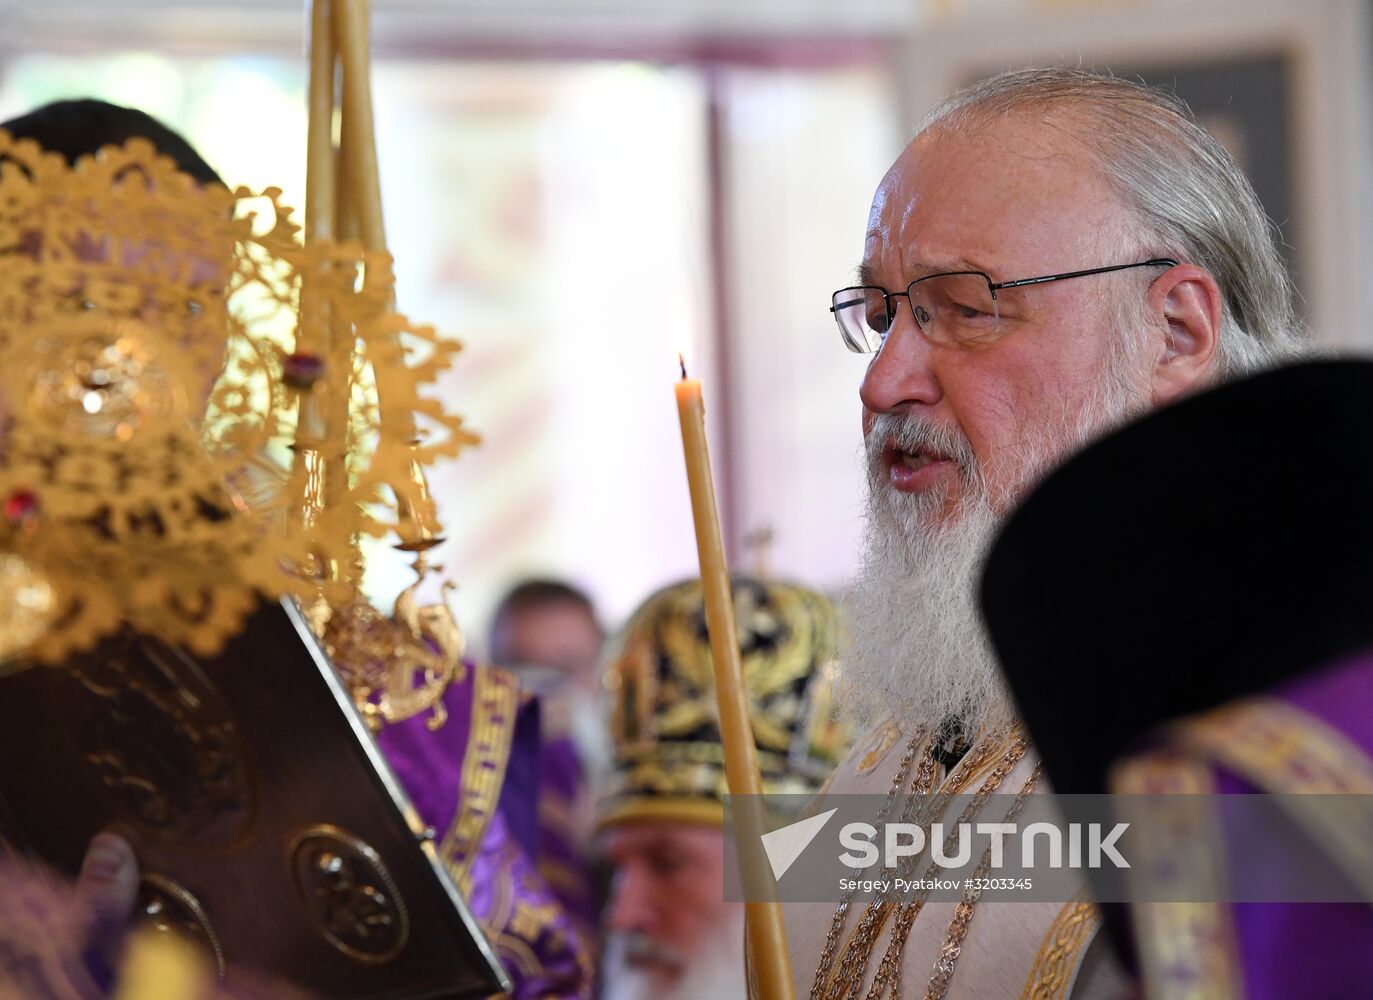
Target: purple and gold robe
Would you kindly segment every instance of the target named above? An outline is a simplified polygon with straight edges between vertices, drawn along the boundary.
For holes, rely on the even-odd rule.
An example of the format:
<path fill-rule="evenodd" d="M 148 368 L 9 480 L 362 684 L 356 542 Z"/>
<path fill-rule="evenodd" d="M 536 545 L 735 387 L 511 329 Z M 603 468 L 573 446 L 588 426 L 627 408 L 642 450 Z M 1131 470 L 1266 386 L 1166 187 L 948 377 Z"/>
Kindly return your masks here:
<path fill-rule="evenodd" d="M 434 828 L 440 853 L 515 984 L 511 998 L 590 998 L 593 978 L 590 951 L 569 916 L 539 874 L 540 836 L 538 813 L 540 742 L 537 701 L 522 695 L 517 681 L 505 671 L 468 664 L 463 677 L 444 694 L 449 721 L 437 731 L 430 731 L 422 717 L 384 728 L 378 740 L 424 821 Z"/>
<path fill-rule="evenodd" d="M 1365 875 L 1359 883 L 1366 902 L 1204 903 L 1134 903 L 1135 934 L 1149 997 L 1186 989 L 1205 996 L 1277 1000 L 1298 996 L 1361 997 L 1373 981 L 1373 838 L 1329 825 L 1346 820 L 1320 801 L 1315 807 L 1293 817 L 1309 839 L 1310 850 L 1325 853 L 1345 872 Z M 1117 772 L 1116 789 L 1228 795 L 1348 795 L 1373 804 L 1373 649 L 1331 666 L 1175 725 L 1161 746 L 1127 760 Z M 1220 849 L 1230 855 L 1245 830 L 1226 828 Z M 1289 860 L 1279 856 L 1262 859 L 1265 865 L 1284 866 Z M 1366 806 L 1355 814 L 1373 820 L 1373 811 Z"/>

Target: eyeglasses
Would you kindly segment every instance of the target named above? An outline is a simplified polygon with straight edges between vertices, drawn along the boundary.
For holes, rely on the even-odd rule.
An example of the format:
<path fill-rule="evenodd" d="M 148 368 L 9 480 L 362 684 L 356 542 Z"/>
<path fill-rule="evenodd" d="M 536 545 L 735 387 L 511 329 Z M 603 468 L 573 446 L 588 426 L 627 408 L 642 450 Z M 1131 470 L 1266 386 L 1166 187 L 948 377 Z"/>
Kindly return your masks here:
<path fill-rule="evenodd" d="M 978 271 L 951 272 L 928 276 L 911 282 L 905 292 L 889 292 L 878 286 L 850 286 L 834 293 L 830 310 L 835 316 L 845 345 L 855 353 L 873 353 L 880 349 L 895 319 L 898 298 L 906 298 L 921 333 L 933 343 L 949 346 L 970 346 L 995 340 L 1000 325 L 997 291 L 1141 267 L 1173 267 L 1179 263 L 1171 258 L 1153 258 L 1145 261 L 995 283 L 986 273 Z"/>

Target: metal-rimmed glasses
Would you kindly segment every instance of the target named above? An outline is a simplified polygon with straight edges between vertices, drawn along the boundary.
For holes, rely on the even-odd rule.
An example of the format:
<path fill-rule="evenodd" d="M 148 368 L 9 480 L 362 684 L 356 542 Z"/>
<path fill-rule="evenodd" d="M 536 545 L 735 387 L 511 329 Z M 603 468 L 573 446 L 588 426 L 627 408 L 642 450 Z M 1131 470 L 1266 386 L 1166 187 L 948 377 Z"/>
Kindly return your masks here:
<path fill-rule="evenodd" d="M 1143 261 L 994 283 L 989 275 L 980 271 L 947 272 L 916 279 L 902 292 L 890 292 L 878 286 L 851 286 L 833 293 L 831 308 L 846 346 L 857 354 L 878 352 L 895 318 L 898 298 L 906 298 L 920 332 L 933 343 L 949 346 L 970 346 L 995 340 L 1000 322 L 997 291 L 1141 267 L 1173 267 L 1179 262 L 1170 258 L 1153 258 Z"/>

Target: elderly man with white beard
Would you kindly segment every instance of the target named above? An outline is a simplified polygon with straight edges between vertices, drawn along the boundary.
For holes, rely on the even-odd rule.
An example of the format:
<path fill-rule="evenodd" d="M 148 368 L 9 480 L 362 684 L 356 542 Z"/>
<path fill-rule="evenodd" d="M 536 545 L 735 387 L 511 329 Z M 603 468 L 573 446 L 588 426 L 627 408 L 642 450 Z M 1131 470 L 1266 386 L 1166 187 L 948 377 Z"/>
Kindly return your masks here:
<path fill-rule="evenodd" d="M 888 795 L 996 791 L 1011 796 L 1046 790 L 974 609 L 977 572 L 992 531 L 1041 473 L 1094 435 L 1140 412 L 1290 354 L 1297 339 L 1290 282 L 1259 201 L 1235 163 L 1176 97 L 1138 84 L 1066 68 L 1014 71 L 971 87 L 935 109 L 881 182 L 872 205 L 858 283 L 834 294 L 832 309 L 849 348 L 874 354 L 861 386 L 869 488 L 864 564 L 847 609 L 852 641 L 843 655 L 846 704 L 857 707 L 860 738 L 830 784 L 829 793 Z M 1084 896 L 1071 902 L 887 899 L 785 906 L 796 983 L 814 1000 L 922 995 L 929 997 L 1110 997 L 1130 989 L 1104 944 L 1093 946 L 1097 914 Z M 1158 511 L 1158 532 L 1188 511 Z"/>
<path fill-rule="evenodd" d="M 741 1000 L 745 995 L 743 903 L 726 899 L 724 747 L 718 721 L 703 593 L 698 579 L 663 588 L 645 600 L 611 644 L 605 667 L 605 685 L 611 697 L 610 727 L 616 757 L 599 817 L 601 843 L 614 875 L 603 919 L 607 942 L 600 968 L 601 1000 Z M 835 724 L 832 708 L 832 670 L 839 623 L 835 605 L 819 593 L 791 583 L 734 576 L 732 588 L 744 672 L 752 705 L 751 715 L 764 788 L 781 809 L 793 812 L 815 793 L 847 749 L 844 731 Z"/>

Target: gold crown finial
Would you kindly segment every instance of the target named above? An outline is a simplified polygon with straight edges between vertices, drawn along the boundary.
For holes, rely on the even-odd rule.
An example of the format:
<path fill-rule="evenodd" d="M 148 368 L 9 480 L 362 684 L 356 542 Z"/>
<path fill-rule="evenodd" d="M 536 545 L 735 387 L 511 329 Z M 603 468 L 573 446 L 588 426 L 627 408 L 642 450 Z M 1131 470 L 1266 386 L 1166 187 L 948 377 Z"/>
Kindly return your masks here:
<path fill-rule="evenodd" d="M 261 595 L 314 594 L 320 565 L 347 563 L 356 536 L 397 534 L 405 523 L 399 501 L 414 498 L 413 466 L 453 455 L 475 440 L 459 420 L 421 397 L 460 346 L 393 312 L 390 257 L 355 245 L 299 244 L 297 227 L 279 192 L 198 186 L 143 140 L 109 148 L 70 167 L 59 157 L 0 132 L 0 409 L 9 419 L 0 450 L 0 492 L 10 516 L 0 519 L 0 551 L 17 560 L 51 593 L 51 627 L 21 652 L 52 663 L 125 625 L 202 653 L 214 652 L 237 629 Z M 327 460 L 338 471 L 336 501 L 310 518 L 294 518 L 281 500 L 284 466 L 310 399 L 330 393 L 345 418 Z M 301 344 L 324 325 L 351 349 L 343 371 L 310 364 Z M 413 418 L 404 430 L 382 420 L 376 398 Z M 431 434 L 414 446 L 414 413 L 423 413 Z M 321 306 L 318 315 L 300 309 L 302 297 Z"/>

